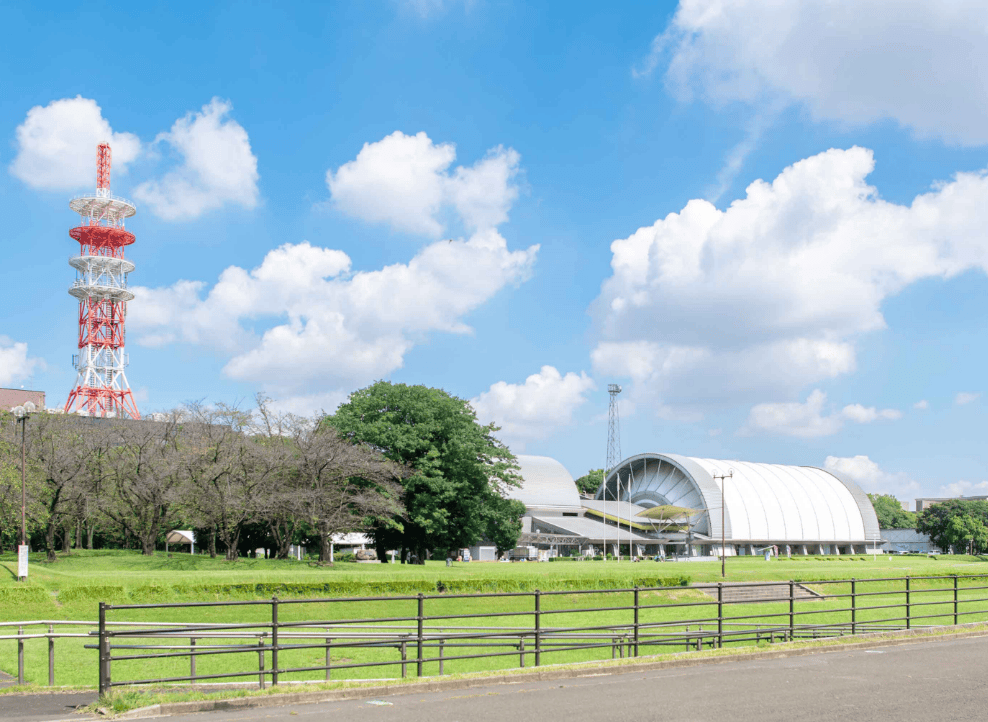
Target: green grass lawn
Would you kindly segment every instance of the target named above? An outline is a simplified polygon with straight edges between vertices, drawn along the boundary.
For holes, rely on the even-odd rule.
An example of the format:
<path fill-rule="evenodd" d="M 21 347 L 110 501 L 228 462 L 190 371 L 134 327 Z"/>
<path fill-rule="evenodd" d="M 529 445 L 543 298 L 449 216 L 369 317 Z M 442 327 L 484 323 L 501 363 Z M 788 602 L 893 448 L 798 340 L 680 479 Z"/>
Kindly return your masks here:
<path fill-rule="evenodd" d="M 719 562 L 630 562 L 468 563 L 447 568 L 442 561 L 422 566 L 343 564 L 330 568 L 296 562 L 244 559 L 233 563 L 185 554 L 147 558 L 133 552 L 79 552 L 49 565 L 33 558 L 29 583 L 14 581 L 15 561 L 10 554 L 0 557 L 0 621 L 73 620 L 95 622 L 99 600 L 117 604 L 269 599 L 274 592 L 282 599 L 363 595 L 372 596 L 435 591 L 438 582 L 448 589 L 503 591 L 543 589 L 561 592 L 542 597 L 542 629 L 610 627 L 597 650 L 543 651 L 542 664 L 608 659 L 617 651 L 611 644 L 633 620 L 631 610 L 581 611 L 591 607 L 614 607 L 631 605 L 631 593 L 603 590 L 654 585 L 662 579 L 696 582 L 720 581 Z M 976 557 L 946 556 L 935 558 L 899 557 L 777 560 L 745 557 L 728 559 L 728 581 L 798 580 L 829 596 L 821 600 L 797 602 L 795 624 L 829 624 L 850 622 L 849 600 L 834 596 L 850 592 L 850 583 L 824 584 L 824 580 L 988 573 L 988 562 Z M 466 627 L 533 627 L 533 597 L 427 599 L 427 617 L 493 613 L 501 617 L 429 620 L 426 631 L 444 637 L 444 657 L 475 653 L 482 642 L 454 639 Z M 716 603 L 697 589 L 680 588 L 641 594 L 642 641 L 658 631 L 716 630 Z M 280 605 L 279 622 L 398 618 L 416 615 L 415 599 Z M 389 665 L 334 671 L 333 679 L 390 678 L 401 676 L 398 648 L 342 648 L 342 631 L 323 624 L 319 629 L 298 630 L 313 637 L 282 642 L 320 644 L 333 638 L 333 665 L 387 661 Z M 269 621 L 272 607 L 268 605 L 111 611 L 110 621 L 251 624 Z M 904 613 L 903 582 L 859 582 L 856 620 L 860 625 L 891 624 Z M 96 682 L 96 651 L 83 649 L 92 639 L 77 638 L 56 640 L 56 684 L 94 686 Z M 911 581 L 913 592 L 913 613 L 932 615 L 916 625 L 952 623 L 953 591 L 919 580 Z M 787 627 L 789 602 L 726 605 L 734 629 Z M 114 662 L 113 680 L 188 675 L 190 659 L 183 657 Z M 258 652 L 197 657 L 198 675 L 258 669 Z M 518 667 L 520 652 L 497 641 L 505 657 L 445 661 L 445 674 Z M 960 611 L 979 611 L 959 618 L 962 622 L 988 620 L 986 593 L 984 580 L 961 580 Z M 47 641 L 39 638 L 25 643 L 26 677 L 41 685 L 47 680 Z M 278 666 L 292 668 L 323 665 L 325 648 L 282 650 Z M 0 670 L 16 673 L 16 642 L 0 640 Z M 283 681 L 324 679 L 322 670 L 283 675 Z M 234 638 L 200 638 L 196 645 L 245 643 Z M 369 626 L 415 627 L 412 620 L 373 623 Z M 643 654 L 673 651 L 671 647 L 642 647 Z M 438 674 L 437 660 L 426 663 L 424 674 Z M 435 641 L 424 656 L 435 659 L 439 650 Z M 671 606 L 686 602 L 708 602 L 707 606 Z M 575 589 L 594 589 L 590 594 L 572 594 Z M 416 657 L 414 644 L 408 645 L 408 658 Z M 173 640 L 176 645 L 188 644 L 187 636 Z M 265 667 L 271 669 L 270 652 L 265 652 Z M 895 592 L 870 598 L 867 592 Z M 415 664 L 408 664 L 408 675 L 415 676 Z M 687 645 L 680 640 L 674 649 L 681 652 Z M 530 650 L 525 665 L 535 664 Z M 120 644 L 141 642 L 119 639 Z"/>

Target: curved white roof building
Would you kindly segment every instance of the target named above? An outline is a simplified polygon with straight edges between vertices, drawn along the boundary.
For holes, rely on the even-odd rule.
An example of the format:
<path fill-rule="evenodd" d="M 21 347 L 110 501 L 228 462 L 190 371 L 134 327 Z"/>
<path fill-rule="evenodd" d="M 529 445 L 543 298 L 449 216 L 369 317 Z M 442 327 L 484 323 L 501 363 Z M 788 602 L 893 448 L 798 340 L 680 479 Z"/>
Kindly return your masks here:
<path fill-rule="evenodd" d="M 613 469 L 597 493 L 597 499 L 618 500 L 645 507 L 668 504 L 702 510 L 704 514 L 694 528 L 695 532 L 715 540 L 721 537 L 721 507 L 726 493 L 724 536 L 733 542 L 836 543 L 874 543 L 880 536 L 877 518 L 868 496 L 852 481 L 820 468 L 706 459 L 667 454 L 646 453 L 627 458 Z M 724 481 L 714 476 L 730 473 L 734 475 Z"/>
<path fill-rule="evenodd" d="M 525 455 L 517 455 L 517 461 L 520 467 L 519 473 L 522 478 L 521 488 L 509 487 L 504 496 L 523 502 L 530 511 L 547 513 L 574 512 L 581 511 L 580 497 L 573 478 L 561 463 L 549 457 Z"/>

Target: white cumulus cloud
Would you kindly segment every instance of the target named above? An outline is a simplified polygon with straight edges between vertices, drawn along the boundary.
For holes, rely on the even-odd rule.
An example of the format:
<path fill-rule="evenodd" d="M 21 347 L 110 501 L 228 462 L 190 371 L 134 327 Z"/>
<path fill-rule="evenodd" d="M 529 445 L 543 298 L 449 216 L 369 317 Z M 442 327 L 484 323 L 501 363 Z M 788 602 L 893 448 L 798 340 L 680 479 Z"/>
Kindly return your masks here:
<path fill-rule="evenodd" d="M 165 145 L 181 157 L 181 164 L 161 177 L 141 184 L 134 191 L 134 197 L 146 204 L 155 215 L 171 221 L 196 219 L 205 212 L 230 204 L 250 209 L 257 205 L 259 195 L 257 161 L 252 151 L 247 132 L 240 124 L 228 117 L 233 107 L 229 101 L 214 98 L 198 112 L 190 112 L 175 122 L 170 131 L 159 134 L 155 140 L 155 146 Z"/>
<path fill-rule="evenodd" d="M 918 410 L 926 410 L 930 407 L 928 401 L 924 399 L 917 402 L 912 406 Z"/>
<path fill-rule="evenodd" d="M 988 495 L 988 480 L 984 480 L 976 483 L 963 480 L 940 486 L 939 493 L 939 497 L 978 496 Z"/>
<path fill-rule="evenodd" d="M 29 110 L 24 122 L 16 128 L 16 142 L 17 154 L 10 166 L 10 173 L 31 187 L 46 190 L 70 190 L 95 189 L 97 145 L 104 141 L 110 142 L 112 153 L 112 174 L 123 174 L 140 153 L 141 144 L 137 136 L 129 133 L 116 133 L 102 114 L 102 110 L 94 99 L 78 97 L 53 100 L 46 106 L 35 106 Z"/>
<path fill-rule="evenodd" d="M 539 373 L 528 376 L 523 384 L 515 384 L 499 381 L 470 402 L 482 423 L 492 422 L 501 427 L 500 437 L 516 451 L 523 451 L 527 442 L 548 437 L 561 427 L 572 423 L 574 410 L 586 401 L 585 393 L 596 388 L 594 381 L 584 373 L 577 374 L 573 372 L 562 374 L 553 366 L 544 365 Z"/>
<path fill-rule="evenodd" d="M 892 494 L 904 502 L 907 496 L 913 495 L 920 490 L 920 485 L 903 472 L 893 473 L 885 471 L 874 461 L 864 454 L 851 457 L 840 457 L 830 456 L 826 457 L 825 464 L 826 469 L 846 476 L 863 488 L 867 493 Z"/>
<path fill-rule="evenodd" d="M 9 386 L 29 378 L 36 369 L 44 368 L 44 361 L 40 358 L 28 356 L 28 343 L 14 341 L 5 336 L 0 335 L 0 386 Z"/>
<path fill-rule="evenodd" d="M 321 394 L 366 383 L 402 367 L 405 353 L 428 332 L 470 333 L 462 318 L 506 286 L 527 279 L 539 246 L 512 252 L 497 231 L 489 231 L 465 241 L 442 241 L 426 246 L 406 264 L 395 264 L 378 270 L 350 273 L 351 259 L 341 251 L 304 243 L 286 244 L 269 252 L 259 266 L 251 270 L 234 266 L 224 270 L 216 284 L 203 295 L 205 283 L 184 281 L 160 289 L 133 288 L 136 298 L 129 306 L 128 323 L 139 344 L 152 346 L 176 342 L 210 346 L 230 357 L 224 370 L 229 377 L 254 383 L 278 396 L 299 396 L 303 389 L 315 388 Z M 257 334 L 251 323 L 275 320 L 277 324 Z"/>
<path fill-rule="evenodd" d="M 988 242 L 982 230 L 988 223 L 988 177 L 985 172 L 961 173 L 905 205 L 887 202 L 865 180 L 875 166 L 871 150 L 857 148 L 831 150 L 795 163 L 770 182 L 756 181 L 724 211 L 703 200 L 691 200 L 683 209 L 612 243 L 612 271 L 592 309 L 598 338 L 592 357 L 596 374 L 632 378 L 632 399 L 648 398 L 651 406 L 699 406 L 751 401 L 791 400 L 805 387 L 855 370 L 855 343 L 861 335 L 886 327 L 880 305 L 913 281 L 930 276 L 949 277 L 970 268 L 988 268 Z"/>
<path fill-rule="evenodd" d="M 988 62 L 988 6 L 980 0 L 954 0 L 950 2 L 862 0 L 682 0 L 668 28 L 654 40 L 651 53 L 635 72 L 638 76 L 650 73 L 668 56 L 667 82 L 683 99 L 698 95 L 718 106 L 736 101 L 759 106 L 780 101 L 802 105 L 816 118 L 856 125 L 891 119 L 921 136 L 937 137 L 953 143 L 977 145 L 988 142 L 988 80 L 981 70 Z"/>
<path fill-rule="evenodd" d="M 248 382 L 273 395 L 280 407 L 305 412 L 321 409 L 331 410 L 351 389 L 382 377 L 401 367 L 407 352 L 431 332 L 472 333 L 464 318 L 505 287 L 528 279 L 540 246 L 510 251 L 504 238 L 492 225 L 506 217 L 473 198 L 483 196 L 484 183 L 490 184 L 490 196 L 503 193 L 504 174 L 483 170 L 486 159 L 472 168 L 479 173 L 461 180 L 471 191 L 455 202 L 467 215 L 485 219 L 469 237 L 429 243 L 408 261 L 373 270 L 353 271 L 350 257 L 345 252 L 304 242 L 276 247 L 253 270 L 231 265 L 212 286 L 201 280 L 182 280 L 163 288 L 132 288 L 136 298 L 129 306 L 128 323 L 139 344 L 150 346 L 181 343 L 210 347 L 227 360 L 223 372 L 229 377 Z M 396 206 L 409 207 L 399 195 L 419 193 L 416 183 L 396 186 L 385 176 L 362 188 L 367 194 L 389 193 Z M 446 178 L 449 182 L 459 182 L 458 172 Z"/>
<path fill-rule="evenodd" d="M 520 156 L 516 151 L 498 146 L 490 150 L 486 157 L 469 167 L 458 166 L 451 173 L 450 168 L 456 157 L 455 145 L 448 143 L 435 144 L 423 131 L 410 136 L 397 131 L 379 141 L 365 144 L 355 159 L 327 172 L 326 179 L 334 207 L 345 214 L 374 223 L 386 223 L 395 229 L 435 237 L 444 231 L 446 215 L 455 211 L 468 232 L 494 228 L 507 220 L 508 210 L 519 194 L 516 178 L 519 171 Z"/>
<path fill-rule="evenodd" d="M 975 401 L 980 397 L 980 393 L 960 392 L 955 396 L 955 405 L 966 405 Z"/>
<path fill-rule="evenodd" d="M 818 389 L 810 394 L 805 403 L 791 402 L 757 404 L 750 411 L 748 419 L 742 431 L 746 433 L 764 432 L 806 438 L 832 435 L 839 432 L 846 421 L 862 424 L 882 420 L 898 420 L 902 415 L 900 411 L 893 409 L 880 410 L 873 407 L 865 407 L 859 404 L 846 405 L 840 410 L 825 415 L 826 394 Z"/>

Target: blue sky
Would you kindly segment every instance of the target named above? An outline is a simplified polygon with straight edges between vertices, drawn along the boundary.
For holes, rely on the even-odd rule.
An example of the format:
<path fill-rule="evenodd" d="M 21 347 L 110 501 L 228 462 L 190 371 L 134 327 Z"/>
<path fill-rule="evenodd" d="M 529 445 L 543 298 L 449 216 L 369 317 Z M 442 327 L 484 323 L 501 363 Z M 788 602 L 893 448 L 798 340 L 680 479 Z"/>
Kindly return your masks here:
<path fill-rule="evenodd" d="M 622 383 L 622 449 L 826 466 L 855 476 L 867 490 L 913 496 L 988 493 L 983 437 L 988 240 L 988 83 L 979 70 L 988 60 L 988 11 L 982 3 L 902 1 L 894 19 L 878 0 L 827 3 L 718 0 L 608 5 L 436 0 L 361 3 L 65 5 L 8 4 L 9 26 L 23 28 L 0 49 L 6 80 L 0 108 L 0 201 L 6 221 L 5 312 L 0 329 L 0 385 L 43 389 L 52 405 L 62 405 L 72 386 L 76 307 L 66 290 L 72 280 L 69 197 L 94 187 L 95 143 L 109 138 L 114 148 L 113 192 L 136 201 L 133 290 L 128 319 L 129 379 L 143 411 L 167 409 L 188 400 L 248 400 L 260 390 L 300 414 L 333 409 L 350 391 L 380 379 L 435 385 L 473 401 L 482 419 L 497 421 L 514 450 L 558 457 L 575 476 L 602 464 L 606 448 L 607 383 Z"/>

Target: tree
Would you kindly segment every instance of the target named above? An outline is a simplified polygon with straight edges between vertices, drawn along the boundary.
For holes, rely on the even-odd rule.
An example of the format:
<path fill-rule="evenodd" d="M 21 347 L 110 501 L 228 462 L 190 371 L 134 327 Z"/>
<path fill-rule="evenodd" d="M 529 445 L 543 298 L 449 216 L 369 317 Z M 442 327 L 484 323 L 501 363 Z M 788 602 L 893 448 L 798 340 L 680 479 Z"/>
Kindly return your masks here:
<path fill-rule="evenodd" d="M 953 546 L 966 546 L 971 555 L 984 549 L 988 540 L 988 529 L 982 521 L 969 515 L 951 517 L 948 527 L 948 532 Z"/>
<path fill-rule="evenodd" d="M 27 454 L 30 465 L 34 466 L 42 481 L 39 490 L 39 503 L 43 510 L 42 519 L 47 560 L 51 562 L 56 560 L 56 535 L 64 527 L 72 510 L 72 503 L 77 497 L 79 485 L 85 481 L 89 456 L 83 439 L 87 431 L 87 421 L 76 417 L 39 413 L 31 416 L 26 427 Z"/>
<path fill-rule="evenodd" d="M 916 528 L 916 514 L 905 510 L 897 498 L 890 494 L 873 494 L 869 493 L 868 496 L 872 503 L 881 529 Z"/>
<path fill-rule="evenodd" d="M 210 529 L 210 555 L 215 556 L 214 536 L 218 535 L 225 548 L 227 561 L 236 561 L 241 534 L 245 526 L 257 517 L 259 502 L 266 494 L 267 487 L 275 475 L 275 461 L 264 447 L 244 432 L 251 425 L 251 414 L 221 403 L 211 408 L 196 402 L 186 404 L 181 413 L 183 420 L 179 441 L 184 477 L 190 488 L 182 495 L 184 504 L 197 526 Z"/>
<path fill-rule="evenodd" d="M 484 535 L 487 539 L 494 544 L 499 554 L 512 550 L 516 545 L 522 529 L 521 518 L 527 509 L 521 501 L 492 496 L 489 502 L 482 508 Z"/>
<path fill-rule="evenodd" d="M 918 515 L 916 528 L 920 532 L 929 535 L 934 544 L 944 550 L 956 545 L 965 545 L 970 537 L 965 535 L 965 530 L 971 529 L 973 535 L 977 536 L 976 527 L 965 522 L 954 524 L 955 519 L 968 517 L 988 527 L 988 502 L 982 501 L 952 499 L 944 502 L 937 503 L 924 510 Z"/>
<path fill-rule="evenodd" d="M 592 469 L 574 481 L 580 493 L 594 495 L 603 482 L 604 474 L 603 469 Z"/>
<path fill-rule="evenodd" d="M 144 556 L 153 556 L 158 540 L 172 519 L 174 508 L 179 500 L 185 465 L 180 455 L 189 451 L 181 443 L 182 426 L 179 413 L 173 413 L 164 421 L 142 421 L 116 420 L 109 423 L 114 433 L 108 468 L 110 499 L 105 508 L 108 515 L 139 540 Z"/>
<path fill-rule="evenodd" d="M 335 429 L 351 443 L 367 443 L 393 461 L 409 467 L 412 471 L 403 479 L 405 512 L 401 527 L 377 523 L 371 529 L 380 555 L 389 549 L 401 548 L 403 559 L 411 550 L 424 559 L 428 550 L 448 550 L 472 544 L 483 537 L 497 536 L 499 547 L 514 547 L 512 527 L 506 524 L 505 514 L 520 514 L 517 505 L 504 505 L 504 489 L 520 484 L 514 454 L 494 436 L 498 427 L 478 424 L 474 411 L 467 402 L 439 389 L 380 381 L 355 393 L 332 415 L 324 418 L 324 424 Z"/>
<path fill-rule="evenodd" d="M 319 562 L 330 563 L 332 536 L 371 527 L 392 528 L 394 519 L 404 512 L 400 499 L 403 468 L 365 444 L 353 444 L 341 438 L 336 429 L 300 418 L 291 429 L 290 461 L 296 482 L 294 489 L 304 519 L 315 531 L 320 543 Z"/>
<path fill-rule="evenodd" d="M 320 418 L 310 419 L 290 414 L 279 414 L 272 409 L 268 398 L 257 396 L 256 438 L 265 445 L 277 471 L 274 484 L 269 487 L 262 515 L 268 519 L 270 530 L 279 548 L 278 555 L 288 557 L 288 546 L 299 532 L 306 531 L 319 540 L 319 562 L 330 563 L 333 535 L 366 530 L 372 526 L 391 526 L 403 513 L 400 479 L 408 472 L 405 467 L 388 459 L 377 450 L 364 443 L 353 443 L 341 437 L 335 428 L 322 423 Z"/>

